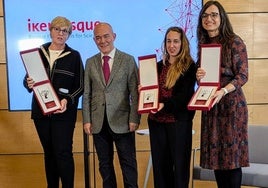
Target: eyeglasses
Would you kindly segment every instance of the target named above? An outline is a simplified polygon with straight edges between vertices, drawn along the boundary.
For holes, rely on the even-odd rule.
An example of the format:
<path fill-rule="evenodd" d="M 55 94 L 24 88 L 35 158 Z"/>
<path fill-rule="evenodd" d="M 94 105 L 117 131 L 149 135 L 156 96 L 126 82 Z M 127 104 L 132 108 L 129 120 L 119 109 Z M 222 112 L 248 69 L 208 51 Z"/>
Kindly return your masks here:
<path fill-rule="evenodd" d="M 203 13 L 201 17 L 203 19 L 208 19 L 209 15 L 211 18 L 212 20 L 213 18 L 213 20 L 217 18 L 219 14 L 220 13 L 212 12 L 211 14 Z"/>
<path fill-rule="evenodd" d="M 65 35 L 69 34 L 69 31 L 66 29 L 61 29 L 57 27 L 53 27 L 54 31 L 56 31 L 58 33 L 62 32 L 64 36 Z"/>

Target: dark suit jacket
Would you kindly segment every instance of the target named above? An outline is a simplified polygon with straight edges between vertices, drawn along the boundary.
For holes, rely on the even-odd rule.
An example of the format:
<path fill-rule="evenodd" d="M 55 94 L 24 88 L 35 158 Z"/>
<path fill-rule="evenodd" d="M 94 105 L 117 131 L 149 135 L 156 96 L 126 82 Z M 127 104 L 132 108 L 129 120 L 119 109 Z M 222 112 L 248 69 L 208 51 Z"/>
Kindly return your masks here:
<path fill-rule="evenodd" d="M 137 65 L 133 56 L 130 55 L 116 49 L 113 65 L 108 83 L 106 85 L 102 69 L 101 53 L 99 53 L 86 60 L 84 87 L 83 104 L 83 123 L 92 123 L 93 131 L 92 129 L 93 134 L 99 133 L 102 128 L 105 110 L 106 109 L 108 121 L 111 128 L 115 133 L 125 133 L 129 132 L 129 122 L 131 122 L 139 124 L 140 116 L 137 111 L 138 106 L 138 72 Z"/>

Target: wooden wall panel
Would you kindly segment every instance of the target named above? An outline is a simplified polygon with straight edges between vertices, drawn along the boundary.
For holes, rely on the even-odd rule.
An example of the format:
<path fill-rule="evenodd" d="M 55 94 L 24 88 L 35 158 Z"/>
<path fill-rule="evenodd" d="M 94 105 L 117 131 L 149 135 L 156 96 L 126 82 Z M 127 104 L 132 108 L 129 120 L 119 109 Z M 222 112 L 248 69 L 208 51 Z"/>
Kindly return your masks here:
<path fill-rule="evenodd" d="M 264 60 L 256 60 L 252 63 L 253 65 L 250 76 L 253 78 L 253 83 L 249 85 L 252 88 L 254 88 L 253 93 L 254 94 L 253 97 L 252 103 L 266 103 L 268 106 L 268 89 L 267 91 L 268 85 L 268 63 L 268 59 Z"/>
<path fill-rule="evenodd" d="M 0 142 L 0 152 L 1 154 L 5 154 L 9 153 L 11 154 L 22 153 L 30 153 L 41 152 L 41 148 L 33 125 L 31 121 L 29 121 L 30 113 L 22 112 L 15 112 L 1 111 L 0 123 L 1 127 L 0 132 L 1 137 Z"/>
<path fill-rule="evenodd" d="M 231 12 L 267 12 L 268 6 L 268 1 L 266 0 L 218 0 L 223 6 L 226 11 L 230 13 Z M 208 0 L 203 0 L 203 2 L 206 2 L 210 0 Z"/>
<path fill-rule="evenodd" d="M 223 6 L 227 13 L 228 12 L 249 12 L 251 11 L 253 6 L 253 1 L 255 0 L 218 0 Z M 202 2 L 206 2 L 210 0 L 205 0 Z"/>
<path fill-rule="evenodd" d="M 229 18 L 233 27 L 234 32 L 240 36 L 243 40 L 245 43 L 247 47 L 248 57 L 252 57 L 253 55 L 253 28 L 253 14 L 228 14 Z"/>
<path fill-rule="evenodd" d="M 253 15 L 254 23 L 253 27 L 254 27 L 253 39 L 254 43 L 253 53 L 253 57 L 258 58 L 268 58 L 268 39 L 267 35 L 268 27 L 268 13 L 258 13 Z M 268 8 L 268 2 L 267 4 L 267 10 Z"/>
<path fill-rule="evenodd" d="M 256 12 L 267 12 L 268 8 L 268 1 L 266 0 L 253 0 L 253 10 L 251 11 Z"/>
<path fill-rule="evenodd" d="M 0 98 L 0 110 L 3 109 L 7 109 L 8 107 L 8 102 L 7 91 L 8 93 L 7 88 L 7 82 L 6 65 L 4 64 L 0 64 L 0 78 L 1 76 L 0 83 L 0 87 L 1 91 Z M 1 114 L 1 110 L 0 112 Z"/>
<path fill-rule="evenodd" d="M 3 17 L 0 17 L 0 64 L 5 63 L 6 63 L 6 59 L 5 48 L 5 41 L 4 26 L 4 22 Z"/>
<path fill-rule="evenodd" d="M 268 109 L 268 105 L 266 104 L 262 105 L 248 105 L 249 113 L 249 125 L 264 125 L 268 126 L 268 114 L 267 116 Z M 266 144 L 268 144 L 267 142 Z"/>
<path fill-rule="evenodd" d="M 0 16 L 3 16 L 3 2 L 4 1 L 0 0 Z"/>
<path fill-rule="evenodd" d="M 268 104 L 268 92 L 266 88 L 268 87 L 268 82 L 267 84 L 268 77 L 268 73 L 267 75 L 268 69 L 268 60 L 266 59 L 261 59 L 257 60 L 249 60 L 249 79 L 247 83 L 243 86 L 243 89 L 247 99 L 248 104 L 255 104 L 259 103 L 261 104 L 265 103 Z"/>

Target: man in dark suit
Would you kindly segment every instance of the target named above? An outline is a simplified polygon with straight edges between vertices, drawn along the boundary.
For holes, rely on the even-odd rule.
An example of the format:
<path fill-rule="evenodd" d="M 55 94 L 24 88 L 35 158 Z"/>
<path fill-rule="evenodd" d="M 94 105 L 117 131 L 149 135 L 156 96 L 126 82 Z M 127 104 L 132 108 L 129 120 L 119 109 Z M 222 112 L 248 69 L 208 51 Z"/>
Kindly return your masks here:
<path fill-rule="evenodd" d="M 140 117 L 137 112 L 138 104 L 138 69 L 134 57 L 115 48 L 114 43 L 116 36 L 110 24 L 106 23 L 100 23 L 94 27 L 94 40 L 100 52 L 86 60 L 83 102 L 83 117 L 84 131 L 88 134 L 92 134 L 99 161 L 99 168 L 103 181 L 103 188 L 117 188 L 115 172 L 113 162 L 114 155 L 113 144 L 115 144 L 117 151 L 123 175 L 124 187 L 129 188 L 138 187 L 137 182 L 137 167 L 135 141 L 135 131 L 138 127 L 140 122 Z M 103 70 L 103 64 L 105 64 L 102 56 L 108 56 L 109 74 L 106 82 L 105 78 L 106 76 Z"/>

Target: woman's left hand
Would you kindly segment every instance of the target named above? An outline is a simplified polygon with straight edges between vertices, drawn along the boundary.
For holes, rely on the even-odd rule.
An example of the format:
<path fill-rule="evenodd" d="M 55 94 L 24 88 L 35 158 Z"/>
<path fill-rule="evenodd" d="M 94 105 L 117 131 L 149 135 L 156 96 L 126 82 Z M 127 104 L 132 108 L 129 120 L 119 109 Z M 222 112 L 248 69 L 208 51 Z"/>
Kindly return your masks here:
<path fill-rule="evenodd" d="M 163 109 L 164 107 L 164 103 L 159 103 L 159 105 L 158 109 L 154 110 L 151 110 L 150 113 L 155 114 L 159 111 Z"/>
<path fill-rule="evenodd" d="M 58 110 L 53 113 L 56 114 L 57 114 L 65 112 L 67 109 L 67 100 L 66 99 L 62 99 L 60 102 L 61 104 L 61 108 Z"/>
<path fill-rule="evenodd" d="M 225 94 L 225 92 L 221 89 L 219 90 L 217 90 L 214 95 L 212 95 L 211 99 L 214 99 L 214 101 L 212 105 L 212 107 L 222 99 Z"/>

